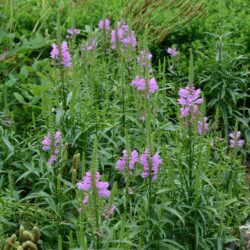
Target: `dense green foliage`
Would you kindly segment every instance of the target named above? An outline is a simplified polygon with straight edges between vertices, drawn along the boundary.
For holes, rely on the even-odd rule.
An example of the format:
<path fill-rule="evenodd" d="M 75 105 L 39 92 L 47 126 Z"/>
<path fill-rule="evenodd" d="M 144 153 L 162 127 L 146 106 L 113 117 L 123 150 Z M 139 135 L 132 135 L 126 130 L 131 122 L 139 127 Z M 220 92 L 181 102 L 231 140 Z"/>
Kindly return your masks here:
<path fill-rule="evenodd" d="M 0 81 L 0 122 L 0 249 L 20 249 L 17 242 L 33 245 L 22 249 L 43 249 L 166 249 L 244 249 L 249 240 L 239 227 L 249 223 L 249 187 L 247 182 L 246 165 L 249 149 L 250 136 L 249 129 L 250 118 L 249 97 L 249 16 L 250 8 L 246 0 L 219 1 L 176 1 L 171 10 L 164 10 L 152 4 L 149 9 L 152 13 L 144 13 L 144 22 L 140 27 L 137 15 L 133 16 L 128 10 L 142 7 L 127 5 L 135 1 L 110 0 L 42 1 L 35 0 L 23 1 L 7 0 L 0 4 Z M 178 101 L 178 90 L 189 85 L 201 88 L 204 102 L 201 106 L 201 116 L 209 117 L 209 133 L 197 135 L 198 119 L 187 125 L 181 116 Z M 132 176 L 128 170 L 121 174 L 116 167 L 116 162 L 121 156 L 124 149 L 131 153 L 135 148 L 142 155 L 146 147 L 152 155 L 159 151 L 164 164 L 160 165 L 157 181 L 153 181 L 151 172 L 145 180 L 141 177 L 143 166 L 137 162 Z M 119 47 L 115 50 L 108 49 L 104 31 L 97 28 L 99 19 L 110 18 L 112 28 L 121 17 L 129 23 L 136 32 L 137 49 Z M 130 83 L 137 76 L 149 77 L 149 73 L 140 67 L 137 62 L 140 50 L 153 50 L 153 74 L 158 84 L 158 90 L 150 96 L 132 88 Z M 66 68 L 50 58 L 51 44 L 59 44 L 66 39 L 67 30 L 72 27 L 81 28 L 81 34 L 67 40 L 73 66 Z M 98 188 L 94 185 L 89 189 L 89 206 L 83 206 L 84 192 L 77 188 L 77 184 L 85 175 L 88 170 L 91 174 L 91 183 L 97 183 L 95 174 L 98 170 L 102 175 L 101 180 L 109 182 L 110 197 L 106 199 L 98 197 Z M 57 131 L 61 131 L 61 139 L 58 145 L 58 161 L 52 164 L 47 164 L 53 150 L 42 151 L 42 141 L 46 135 L 54 136 Z M 242 148 L 229 148 L 229 132 L 242 131 L 242 136 L 245 142 Z M 189 3 L 195 17 L 187 16 L 188 23 L 182 27 L 180 11 Z M 159 40 L 154 34 L 164 15 L 172 28 L 159 30 Z M 83 50 L 83 45 L 93 38 L 99 43 L 93 50 Z M 173 58 L 167 54 L 167 47 L 177 47 L 178 55 Z M 116 212 L 108 218 L 104 216 L 114 204 Z M 151 30 L 146 24 L 151 22 L 157 27 Z M 34 231 L 24 231 L 23 226 Z M 15 233 L 17 237 L 8 238 Z"/>

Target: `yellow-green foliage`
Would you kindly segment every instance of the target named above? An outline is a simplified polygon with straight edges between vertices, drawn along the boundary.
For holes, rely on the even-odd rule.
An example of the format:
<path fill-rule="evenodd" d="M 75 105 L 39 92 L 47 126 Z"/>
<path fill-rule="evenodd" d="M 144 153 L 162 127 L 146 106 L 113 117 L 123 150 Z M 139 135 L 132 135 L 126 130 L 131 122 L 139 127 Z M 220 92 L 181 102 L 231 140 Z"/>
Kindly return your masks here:
<path fill-rule="evenodd" d="M 168 1 L 160 0 L 153 1 L 145 0 L 140 1 L 136 0 L 127 0 L 125 6 L 123 15 L 126 19 L 128 16 L 132 24 L 133 30 L 134 28 L 137 34 L 138 32 L 142 34 L 145 32 L 150 35 L 150 40 L 149 42 L 158 44 L 164 40 L 170 33 L 177 30 L 185 25 L 185 24 L 206 14 L 205 7 L 202 0 L 166 0 Z"/>
<path fill-rule="evenodd" d="M 19 229 L 19 238 L 21 242 L 22 240 L 22 245 L 18 240 L 17 242 L 17 237 L 14 233 L 9 239 L 6 240 L 5 250 L 15 250 L 13 249 L 22 250 L 36 250 L 38 249 L 37 246 L 36 246 L 39 240 L 40 236 L 40 230 L 35 226 L 33 227 L 32 232 L 25 230 L 25 228 L 21 225 Z"/>

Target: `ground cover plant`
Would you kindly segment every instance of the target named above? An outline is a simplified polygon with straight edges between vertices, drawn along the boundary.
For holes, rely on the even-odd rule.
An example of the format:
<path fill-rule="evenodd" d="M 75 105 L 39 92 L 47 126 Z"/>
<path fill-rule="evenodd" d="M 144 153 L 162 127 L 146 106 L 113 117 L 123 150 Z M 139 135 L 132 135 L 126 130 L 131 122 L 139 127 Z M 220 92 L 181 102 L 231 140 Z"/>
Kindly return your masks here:
<path fill-rule="evenodd" d="M 180 27 L 187 23 L 197 26 L 198 18 L 207 18 L 214 7 L 204 1 L 105 1 L 101 4 L 97 1 L 4 1 L 1 5 L 0 55 L 1 103 L 0 146 L 0 249 L 23 249 L 160 249 L 249 249 L 249 189 L 246 164 L 249 153 L 249 84 L 247 56 L 239 56 L 237 49 L 233 50 L 228 35 L 213 35 L 215 41 L 208 46 L 208 40 L 194 41 L 190 46 L 177 43 L 179 32 L 187 32 L 192 26 L 179 31 Z M 164 15 L 170 26 L 165 29 L 160 26 Z M 36 12 L 37 16 L 32 15 L 31 10 Z M 175 45 L 169 43 L 176 41 Z"/>

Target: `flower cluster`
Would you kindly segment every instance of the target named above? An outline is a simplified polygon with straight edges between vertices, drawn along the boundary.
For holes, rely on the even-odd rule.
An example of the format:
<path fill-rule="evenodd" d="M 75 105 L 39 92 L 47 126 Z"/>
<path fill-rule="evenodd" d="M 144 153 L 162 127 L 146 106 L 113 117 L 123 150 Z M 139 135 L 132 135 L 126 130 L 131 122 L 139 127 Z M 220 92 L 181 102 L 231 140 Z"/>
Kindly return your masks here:
<path fill-rule="evenodd" d="M 158 88 L 158 86 L 155 78 L 154 77 L 150 79 L 149 80 L 138 76 L 133 80 L 132 79 L 131 85 L 136 89 L 142 91 L 146 91 L 148 97 L 149 99 L 150 95 L 154 93 Z"/>
<path fill-rule="evenodd" d="M 150 157 L 149 151 L 150 150 L 146 148 L 143 154 L 141 155 L 140 160 L 141 164 L 143 165 L 144 169 L 141 175 L 143 177 L 141 178 L 146 178 L 149 176 L 150 166 L 149 164 L 151 164 L 153 177 L 152 176 L 152 180 L 156 180 L 158 176 L 158 168 L 163 162 L 159 154 L 159 152 L 156 152 L 155 155 L 151 156 Z"/>
<path fill-rule="evenodd" d="M 148 72 L 151 73 L 152 73 L 152 65 L 151 61 L 152 59 L 152 55 L 149 51 L 143 50 L 141 51 L 139 56 L 137 56 L 137 62 L 142 68 L 146 68 L 147 67 Z"/>
<path fill-rule="evenodd" d="M 110 195 L 110 191 L 108 190 L 109 184 L 108 182 L 104 182 L 100 181 L 101 176 L 99 172 L 96 172 L 96 180 L 95 187 L 97 190 L 99 197 L 109 197 Z M 93 188 L 92 183 L 91 172 L 87 171 L 89 172 L 86 172 L 85 176 L 81 182 L 77 183 L 78 189 L 81 190 L 88 191 L 92 189 Z M 88 194 L 87 194 L 84 199 L 83 202 L 84 205 L 87 205 L 89 200 L 89 198 Z"/>
<path fill-rule="evenodd" d="M 123 20 L 117 22 L 117 26 L 116 29 L 111 31 L 111 37 L 112 49 L 116 49 L 119 42 L 121 44 L 126 48 L 128 48 L 130 44 L 134 50 L 135 48 L 137 43 L 135 33 L 132 29 L 131 31 L 129 27 Z"/>
<path fill-rule="evenodd" d="M 244 144 L 244 140 L 240 139 L 241 133 L 240 131 L 236 131 L 238 132 L 233 132 L 229 134 L 230 140 L 230 148 L 241 148 Z"/>
<path fill-rule="evenodd" d="M 77 29 L 73 27 L 69 29 L 68 28 L 67 33 L 70 34 L 65 37 L 67 38 L 71 38 L 69 39 L 73 38 L 74 34 L 77 35 L 81 34 L 80 33 L 80 29 Z"/>
<path fill-rule="evenodd" d="M 181 111 L 181 117 L 184 118 L 188 118 L 189 122 L 195 122 L 198 118 L 198 133 L 200 134 L 203 132 L 208 132 L 208 122 L 207 124 L 208 118 L 206 117 L 205 116 L 202 120 L 200 109 L 199 111 L 199 106 L 203 103 L 203 99 L 200 97 L 201 91 L 200 89 L 196 89 L 193 87 L 186 86 L 188 87 L 182 88 L 180 89 L 178 93 L 179 97 L 178 102 L 181 106 L 180 113 Z"/>
<path fill-rule="evenodd" d="M 190 115 L 193 116 L 198 113 L 200 112 L 198 106 L 203 103 L 203 99 L 200 97 L 201 91 L 202 90 L 198 89 L 197 90 L 193 87 L 190 88 L 188 85 L 186 88 L 181 88 L 178 93 L 179 96 L 178 103 L 182 106 L 181 111 L 181 117 L 186 117 Z"/>
<path fill-rule="evenodd" d="M 130 175 L 133 175 L 133 170 L 136 163 L 139 159 L 138 158 L 138 154 L 137 150 L 133 150 L 130 155 L 128 154 L 126 150 L 123 150 L 123 155 L 116 163 L 116 168 L 122 173 L 124 173 L 127 165 L 130 173 Z"/>
<path fill-rule="evenodd" d="M 167 53 L 168 51 L 168 54 L 172 57 L 176 57 L 178 54 L 178 52 L 176 48 L 168 48 Z"/>
<path fill-rule="evenodd" d="M 59 49 L 57 44 L 52 44 L 52 50 L 50 54 L 50 55 L 52 59 L 56 59 L 57 61 L 62 60 L 60 63 L 66 67 L 71 67 L 71 58 L 68 47 L 67 42 L 64 41 L 61 45 L 61 59 L 60 58 L 60 54 Z"/>
<path fill-rule="evenodd" d="M 109 19 L 103 19 L 105 20 L 100 20 L 98 24 L 99 29 L 108 30 L 110 29 L 110 23 Z"/>
<path fill-rule="evenodd" d="M 51 148 L 53 151 L 53 153 L 48 162 L 51 166 L 52 163 L 57 161 L 59 152 L 59 144 L 61 136 L 61 132 L 59 131 L 58 131 L 55 133 L 54 140 L 52 141 L 50 133 L 49 132 L 47 136 L 45 136 L 42 142 L 43 147 L 41 148 L 45 151 L 49 151 Z"/>

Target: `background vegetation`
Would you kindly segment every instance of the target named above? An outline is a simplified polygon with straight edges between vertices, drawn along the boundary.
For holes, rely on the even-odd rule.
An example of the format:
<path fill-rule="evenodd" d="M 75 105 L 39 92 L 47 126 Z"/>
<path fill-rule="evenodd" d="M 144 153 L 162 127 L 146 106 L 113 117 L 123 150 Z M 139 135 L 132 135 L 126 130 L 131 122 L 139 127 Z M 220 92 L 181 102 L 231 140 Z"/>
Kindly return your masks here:
<path fill-rule="evenodd" d="M 248 239 L 241 226 L 249 230 L 249 189 L 246 164 L 249 159 L 250 123 L 249 93 L 250 7 L 247 0 L 213 1 L 139 1 L 111 0 L 99 1 L 89 0 L 63 1 L 31 0 L 23 1 L 8 0 L 0 2 L 0 105 L 1 109 L 0 140 L 0 248 L 4 249 L 8 241 L 12 240 L 12 249 L 19 249 L 14 246 L 15 239 L 8 238 L 15 233 L 18 241 L 24 244 L 33 240 L 39 249 L 211 249 L 247 249 Z M 178 90 L 188 84 L 200 88 L 205 101 L 202 106 L 202 115 L 209 117 L 209 133 L 198 136 L 194 133 L 197 123 L 190 131 L 182 125 L 179 112 Z M 133 176 L 119 173 L 115 166 L 125 148 L 129 153 L 136 148 L 141 155 L 147 146 L 152 154 L 159 151 L 164 163 L 159 168 L 159 177 L 155 183 L 141 178 L 142 166 L 137 162 Z M 125 20 L 136 33 L 137 49 L 106 51 L 104 47 L 104 34 L 98 27 L 98 21 L 104 18 L 110 19 L 113 28 L 120 19 Z M 90 203 L 89 209 L 79 213 L 84 193 L 77 189 L 77 184 L 89 169 L 93 173 L 98 170 L 110 185 L 111 197 L 107 200 L 100 199 L 94 194 L 95 204 Z M 159 89 L 148 99 L 131 88 L 130 82 L 138 75 L 149 76 L 137 64 L 137 57 L 142 49 L 152 50 L 153 74 L 156 78 Z M 53 65 L 50 55 L 52 45 L 66 39 L 67 31 L 71 26 L 81 30 L 81 35 L 68 39 L 73 67 L 64 70 L 61 66 Z M 48 133 L 52 135 L 60 130 L 62 134 L 58 163 L 48 165 L 49 153 L 43 151 L 41 142 Z M 245 143 L 242 149 L 230 149 L 228 133 L 240 130 Z M 82 45 L 93 38 L 99 43 L 92 51 L 81 50 Z M 104 209 L 114 204 L 116 208 L 115 213 L 108 219 L 103 219 Z M 167 51 L 168 47 L 177 48 L 179 54 L 172 58 Z"/>

